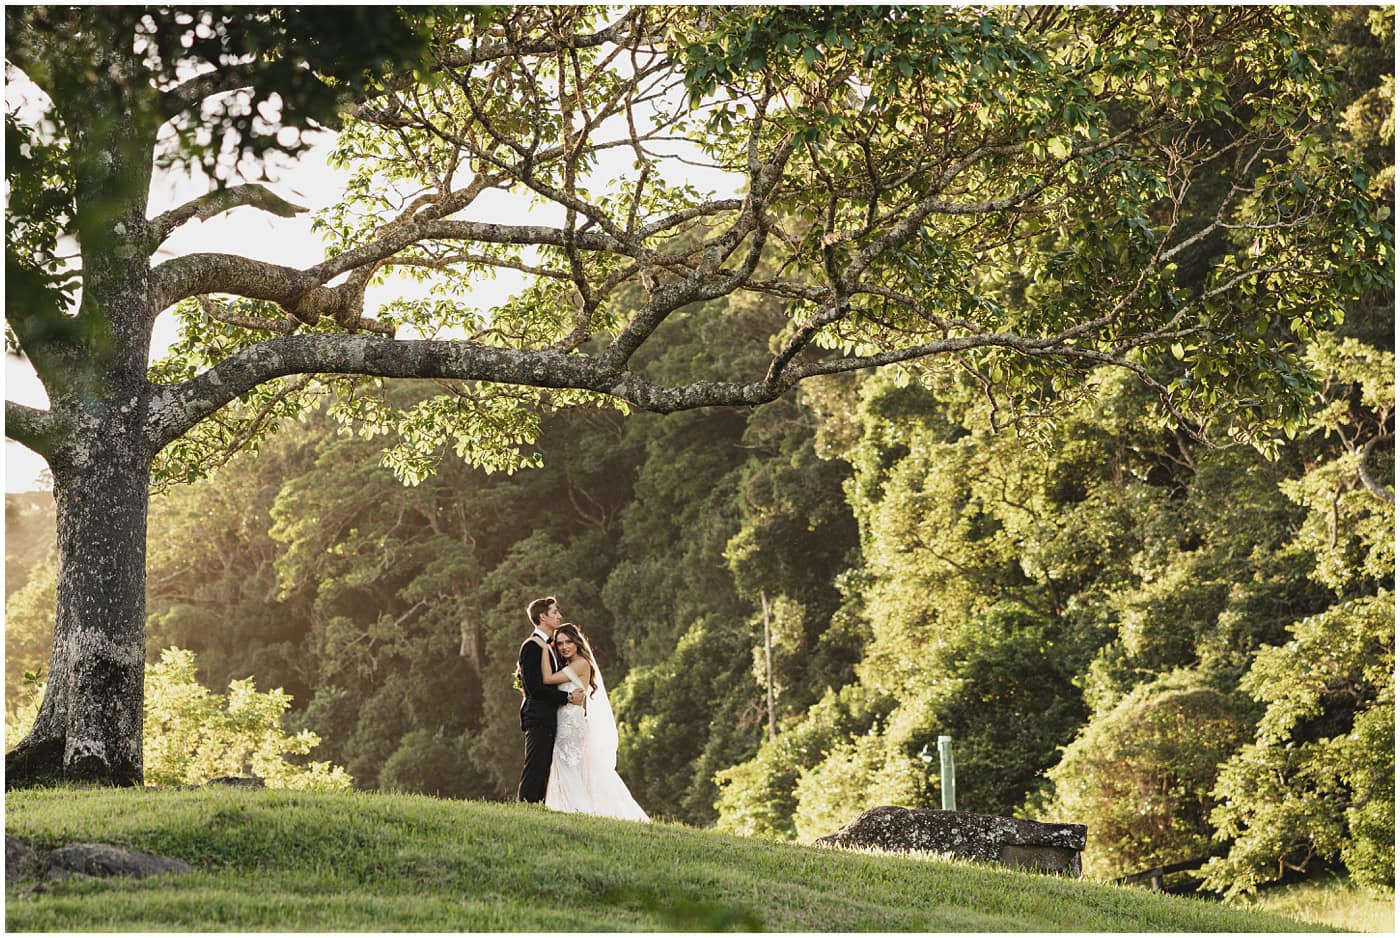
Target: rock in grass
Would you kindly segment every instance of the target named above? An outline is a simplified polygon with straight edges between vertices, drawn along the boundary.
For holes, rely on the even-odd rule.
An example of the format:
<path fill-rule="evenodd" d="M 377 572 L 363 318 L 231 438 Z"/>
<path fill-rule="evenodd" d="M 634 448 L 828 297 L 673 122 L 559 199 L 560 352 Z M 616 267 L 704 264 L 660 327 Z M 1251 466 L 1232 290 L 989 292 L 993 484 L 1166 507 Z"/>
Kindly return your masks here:
<path fill-rule="evenodd" d="M 260 777 L 223 776 L 210 779 L 205 785 L 210 786 L 224 786 L 248 788 L 265 788 L 265 781 Z"/>
<path fill-rule="evenodd" d="M 1081 871 L 1080 855 L 1085 845 L 1087 829 L 1084 825 L 1047 823 L 962 812 L 882 806 L 867 810 L 841 830 L 816 840 L 816 844 L 849 849 L 867 849 L 898 853 L 927 852 L 1004 865 L 1079 875 Z"/>
<path fill-rule="evenodd" d="M 121 875 L 139 878 L 155 875 L 193 872 L 193 867 L 185 861 L 107 844 L 79 843 L 58 848 L 48 855 L 46 875 L 48 879 L 64 879 L 75 875 L 101 877 Z"/>
<path fill-rule="evenodd" d="M 21 839 L 6 835 L 5 840 L 5 881 L 7 885 L 15 882 L 20 879 L 23 873 L 23 867 L 32 859 L 33 855 L 26 842 Z"/>

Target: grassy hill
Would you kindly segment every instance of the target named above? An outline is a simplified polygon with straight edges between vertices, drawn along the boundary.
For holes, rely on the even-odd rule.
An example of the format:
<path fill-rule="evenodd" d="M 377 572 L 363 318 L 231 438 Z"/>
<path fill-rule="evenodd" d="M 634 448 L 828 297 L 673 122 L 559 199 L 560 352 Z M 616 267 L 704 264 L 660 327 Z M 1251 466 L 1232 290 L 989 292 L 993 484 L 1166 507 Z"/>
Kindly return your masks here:
<path fill-rule="evenodd" d="M 1348 931 L 1395 934 L 1396 924 L 1394 894 L 1378 894 L 1352 882 L 1344 875 L 1334 872 L 1327 872 L 1304 881 L 1264 889 L 1252 897 L 1243 898 L 1238 902 L 1244 908 L 1284 915 L 1309 923 L 1318 923 Z"/>
<path fill-rule="evenodd" d="M 538 807 L 374 794 L 205 789 L 192 791 L 51 789 L 6 794 L 6 831 L 43 851 L 71 842 L 108 842 L 187 860 L 200 869 L 195 874 L 134 880 L 22 881 L 6 888 L 6 926 L 8 931 L 79 930 L 342 930 L 527 931 L 534 932 L 763 930 L 768 931 L 1316 931 L 1318 927 L 1267 913 L 1228 908 L 1220 904 L 956 862 L 852 853 L 733 837 L 671 824 L 640 824 L 557 814 Z"/>

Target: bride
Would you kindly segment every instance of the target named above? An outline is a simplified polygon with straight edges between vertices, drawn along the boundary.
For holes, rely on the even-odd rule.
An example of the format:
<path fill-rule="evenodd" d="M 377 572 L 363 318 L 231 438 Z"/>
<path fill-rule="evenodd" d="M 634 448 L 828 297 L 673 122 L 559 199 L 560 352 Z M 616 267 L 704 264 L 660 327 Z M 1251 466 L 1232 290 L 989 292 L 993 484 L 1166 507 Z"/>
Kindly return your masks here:
<path fill-rule="evenodd" d="M 566 622 L 555 631 L 555 647 L 565 665 L 559 672 L 553 672 L 548 650 L 543 650 L 542 672 L 545 684 L 562 685 L 565 691 L 576 688 L 588 690 L 584 705 L 565 704 L 558 711 L 557 732 L 544 804 L 554 810 L 642 821 L 650 819 L 634 799 L 616 771 L 617 731 L 602 676 L 597 667 L 588 641 L 576 625 Z"/>

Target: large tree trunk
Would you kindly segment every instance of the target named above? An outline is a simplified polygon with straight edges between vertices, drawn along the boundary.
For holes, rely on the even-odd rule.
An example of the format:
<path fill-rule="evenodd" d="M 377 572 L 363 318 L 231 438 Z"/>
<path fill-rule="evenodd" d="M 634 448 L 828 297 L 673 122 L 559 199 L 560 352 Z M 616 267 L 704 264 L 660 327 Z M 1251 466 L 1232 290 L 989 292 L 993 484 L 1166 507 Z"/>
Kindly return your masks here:
<path fill-rule="evenodd" d="M 141 785 L 143 778 L 142 737 L 145 648 L 146 524 L 150 463 L 139 436 L 122 441 L 124 427 L 115 421 L 105 427 L 108 435 L 78 450 L 77 458 L 53 465 L 57 511 L 58 569 L 56 626 L 46 695 L 32 732 L 6 757 L 6 788 L 59 779 L 115 785 Z"/>
<path fill-rule="evenodd" d="M 88 94 L 64 100 L 61 107 L 71 140 L 70 159 L 82 269 L 81 300 L 65 342 L 56 342 L 42 375 L 61 436 L 46 455 L 55 483 L 58 554 L 57 609 L 48 687 L 33 730 L 6 758 L 7 788 L 55 779 L 114 785 L 139 785 L 144 781 L 142 744 L 145 648 L 146 528 L 153 446 L 146 433 L 152 386 L 146 380 L 151 330 L 150 257 L 155 245 L 147 219 L 153 148 L 159 120 L 154 90 L 128 39 L 98 50 L 95 83 Z M 77 31 L 110 29 L 100 13 Z"/>

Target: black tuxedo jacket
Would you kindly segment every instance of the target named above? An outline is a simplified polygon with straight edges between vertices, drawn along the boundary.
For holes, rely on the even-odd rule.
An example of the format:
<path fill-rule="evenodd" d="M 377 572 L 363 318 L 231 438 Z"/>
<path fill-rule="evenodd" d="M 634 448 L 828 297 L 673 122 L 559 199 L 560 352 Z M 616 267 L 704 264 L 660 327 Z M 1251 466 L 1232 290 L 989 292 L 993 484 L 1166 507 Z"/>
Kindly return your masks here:
<path fill-rule="evenodd" d="M 559 708 L 568 702 L 568 693 L 558 687 L 545 684 L 543 680 L 540 644 L 530 638 L 521 645 L 518 661 L 524 687 L 524 696 L 520 710 L 522 730 L 528 730 L 533 726 L 556 727 Z"/>

